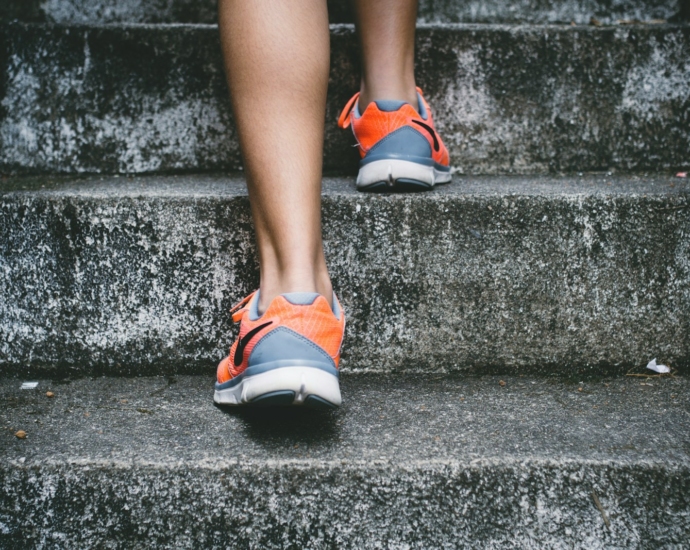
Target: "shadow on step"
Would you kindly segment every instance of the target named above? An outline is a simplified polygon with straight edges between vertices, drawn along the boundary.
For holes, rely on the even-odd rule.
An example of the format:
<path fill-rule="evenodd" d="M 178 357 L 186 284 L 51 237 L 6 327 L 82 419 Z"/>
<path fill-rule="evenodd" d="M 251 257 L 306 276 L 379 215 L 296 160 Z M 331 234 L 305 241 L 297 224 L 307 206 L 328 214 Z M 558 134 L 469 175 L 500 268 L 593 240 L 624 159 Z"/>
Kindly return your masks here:
<path fill-rule="evenodd" d="M 258 443 L 282 444 L 293 446 L 299 444 L 317 444 L 334 441 L 338 438 L 340 430 L 342 411 L 324 410 L 317 410 L 301 407 L 228 407 L 216 405 L 219 410 L 241 422 L 247 437 Z"/>

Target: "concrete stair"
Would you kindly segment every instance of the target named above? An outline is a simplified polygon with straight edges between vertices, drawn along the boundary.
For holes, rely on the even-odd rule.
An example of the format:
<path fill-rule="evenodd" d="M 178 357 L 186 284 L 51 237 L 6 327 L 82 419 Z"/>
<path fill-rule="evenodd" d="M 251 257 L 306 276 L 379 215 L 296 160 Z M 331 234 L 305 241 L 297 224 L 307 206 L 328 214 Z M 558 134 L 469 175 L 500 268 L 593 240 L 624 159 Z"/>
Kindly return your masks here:
<path fill-rule="evenodd" d="M 338 412 L 325 414 L 253 409 L 240 412 L 214 408 L 209 377 L 83 379 L 64 384 L 42 380 L 36 390 L 19 390 L 19 380 L 0 381 L 0 545 L 4 548 L 330 548 L 588 548 L 684 548 L 690 528 L 690 432 L 687 428 L 690 388 L 686 378 L 647 380 L 622 377 L 575 384 L 544 378 L 499 378 L 387 377 L 343 376 L 344 405 Z M 20 441 L 12 432 L 21 429 L 28 435 Z"/>
<path fill-rule="evenodd" d="M 336 289 L 349 315 L 342 367 L 343 409 L 329 413 L 264 410 L 228 411 L 212 407 L 213 369 L 236 335 L 227 309 L 259 284 L 251 222 L 215 28 L 215 3 L 209 0 L 5 0 L 0 12 L 0 548 L 686 548 L 690 526 L 690 402 L 686 375 L 690 366 L 690 183 L 673 175 L 690 165 L 690 5 L 686 0 L 523 0 L 519 2 L 420 0 L 417 74 L 450 150 L 455 174 L 453 183 L 423 195 L 372 196 L 353 190 L 357 161 L 350 134 L 334 127 L 338 111 L 358 86 L 358 51 L 347 3 L 331 1 L 332 66 L 326 127 L 323 211 L 326 250 Z M 649 379 L 638 376 L 652 357 L 672 366 L 674 375 Z M 19 390 L 21 381 L 40 380 L 37 390 Z"/>
<path fill-rule="evenodd" d="M 450 151 L 452 164 L 459 173 L 491 174 L 605 170 L 672 170 L 689 167 L 690 135 L 690 25 L 604 27 L 428 25 L 419 29 L 417 75 L 438 120 L 438 127 Z M 11 173 L 129 173 L 237 170 L 241 168 L 238 140 L 232 122 L 216 27 L 192 25 L 53 26 L 42 24 L 8 23 L 0 25 L 0 39 L 6 55 L 0 59 L 2 119 L 0 123 L 0 171 Z M 358 85 L 357 43 L 352 25 L 332 27 L 332 65 L 326 121 L 325 171 L 336 174 L 355 173 L 357 160 L 351 133 L 339 130 L 335 124 L 338 114 Z"/>
<path fill-rule="evenodd" d="M 326 250 L 336 289 L 349 316 L 342 368 L 352 372 L 455 372 L 622 373 L 657 356 L 685 373 L 690 363 L 690 225 L 687 181 L 679 178 L 598 175 L 550 177 L 457 177 L 454 183 L 427 194 L 379 196 L 357 193 L 352 179 L 325 179 L 323 212 Z M 10 178 L 0 197 L 0 362 L 4 372 L 35 375 L 207 373 L 227 351 L 235 332 L 227 310 L 259 284 L 246 190 L 241 178 L 213 176 L 154 176 L 127 178 Z"/>
<path fill-rule="evenodd" d="M 687 18 L 688 0 L 523 0 L 508 2 L 497 0 L 419 0 L 419 22 L 424 23 L 564 23 L 590 24 L 592 17 L 605 24 L 623 21 L 649 21 Z M 212 24 L 217 22 L 215 0 L 5 0 L 0 10 L 0 18 L 39 22 L 53 22 L 63 24 L 142 23 L 197 23 Z M 348 0 L 328 0 L 330 20 L 334 23 L 352 23 L 354 19 Z"/>

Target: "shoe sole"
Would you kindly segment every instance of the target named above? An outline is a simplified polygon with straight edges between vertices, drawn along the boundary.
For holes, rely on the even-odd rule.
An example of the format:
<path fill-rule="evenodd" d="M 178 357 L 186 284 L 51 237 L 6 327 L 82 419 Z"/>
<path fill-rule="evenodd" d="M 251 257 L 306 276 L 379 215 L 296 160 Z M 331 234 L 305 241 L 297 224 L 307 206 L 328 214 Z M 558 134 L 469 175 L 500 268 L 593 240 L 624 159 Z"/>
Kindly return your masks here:
<path fill-rule="evenodd" d="M 245 405 L 278 406 L 304 406 L 318 409 L 339 407 L 342 402 L 338 379 L 335 375 L 317 368 L 305 366 L 291 366 L 272 369 L 262 373 L 244 377 L 239 383 L 230 388 L 215 390 L 214 399 L 215 404 L 232 406 Z"/>
<path fill-rule="evenodd" d="M 417 192 L 431 190 L 436 184 L 449 183 L 452 178 L 450 171 L 439 170 L 433 166 L 426 165 L 415 162 L 398 159 L 384 159 L 368 163 L 360 167 L 356 185 L 358 190 L 372 192 Z"/>

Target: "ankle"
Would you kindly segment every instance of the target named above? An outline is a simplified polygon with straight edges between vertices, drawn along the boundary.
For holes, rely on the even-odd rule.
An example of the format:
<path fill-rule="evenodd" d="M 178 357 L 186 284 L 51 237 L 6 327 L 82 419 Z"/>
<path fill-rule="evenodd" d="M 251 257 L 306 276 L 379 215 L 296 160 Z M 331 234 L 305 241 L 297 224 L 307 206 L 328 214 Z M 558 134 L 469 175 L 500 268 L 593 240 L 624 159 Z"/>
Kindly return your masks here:
<path fill-rule="evenodd" d="M 417 94 L 415 84 L 397 83 L 387 83 L 381 86 L 367 86 L 363 81 L 360 89 L 359 106 L 360 113 L 363 113 L 367 106 L 372 102 L 376 100 L 394 100 L 406 102 L 410 104 L 419 112 L 419 108 Z"/>
<path fill-rule="evenodd" d="M 262 278 L 260 286 L 260 291 L 258 309 L 262 313 L 268 308 L 272 300 L 278 295 L 293 292 L 312 292 L 317 293 L 325 297 L 330 302 L 332 300 L 333 292 L 332 285 L 329 277 L 326 271 L 325 275 L 316 273 L 271 278 L 271 277 Z"/>

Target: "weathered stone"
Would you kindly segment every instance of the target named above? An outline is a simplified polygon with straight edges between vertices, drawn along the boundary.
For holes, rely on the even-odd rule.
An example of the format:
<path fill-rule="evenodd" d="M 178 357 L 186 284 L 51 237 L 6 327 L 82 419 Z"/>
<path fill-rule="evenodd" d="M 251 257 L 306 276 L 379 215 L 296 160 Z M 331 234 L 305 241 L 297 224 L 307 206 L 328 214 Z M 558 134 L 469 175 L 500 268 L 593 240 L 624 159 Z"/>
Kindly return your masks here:
<path fill-rule="evenodd" d="M 334 285 L 349 315 L 342 369 L 355 372 L 446 371 L 571 373 L 580 372 L 621 372 L 656 357 L 683 371 L 690 365 L 690 224 L 687 179 L 661 177 L 647 178 L 603 176 L 526 178 L 466 177 L 428 194 L 379 196 L 356 193 L 352 180 L 326 179 L 323 200 L 325 245 Z M 252 229 L 244 186 L 239 178 L 200 176 L 64 180 L 9 178 L 0 197 L 0 366 L 4 372 L 51 375 L 111 373 L 130 374 L 209 371 L 227 351 L 235 332 L 227 309 L 259 284 Z"/>
<path fill-rule="evenodd" d="M 35 22 L 52 22 L 62 24 L 88 24 L 92 25 L 118 23 L 217 23 L 217 0 L 3 0 L 3 6 L 0 10 L 0 17 L 7 20 L 16 19 Z"/>
<path fill-rule="evenodd" d="M 453 166 L 462 173 L 534 173 L 607 169 L 658 170 L 690 166 L 690 26 L 596 28 L 592 27 L 426 26 L 418 31 L 417 76 L 434 110 L 438 128 L 449 147 Z M 7 24 L 0 26 L 2 45 L 0 56 L 0 170 L 7 172 L 69 172 L 128 173 L 240 169 L 241 161 L 226 90 L 216 27 L 207 26 L 57 27 L 41 25 Z M 358 86 L 358 50 L 352 27 L 336 26 L 332 33 L 332 66 L 326 122 L 325 170 L 353 174 L 357 161 L 351 135 L 334 125 L 340 109 Z"/>
<path fill-rule="evenodd" d="M 486 23 L 571 23 L 588 24 L 593 16 L 603 23 L 611 23 L 621 20 L 637 20 L 646 21 L 672 18 L 679 10 L 679 0 L 523 0 L 507 2 L 499 0 L 419 0 L 419 21 L 424 22 L 454 23 L 459 22 Z M 15 18 L 25 21 L 45 21 L 66 24 L 139 23 L 216 23 L 216 0 L 4 0 L 0 10 L 0 19 L 10 20 Z M 353 22 L 353 16 L 349 0 L 328 0 L 330 18 L 333 23 Z"/>
<path fill-rule="evenodd" d="M 621 21 L 647 21 L 671 19 L 678 14 L 685 0 L 520 0 L 507 2 L 500 0 L 420 0 L 419 20 L 429 23 L 535 23 L 547 24 L 552 23 L 564 23 L 589 24 L 593 16 L 603 24 L 615 24 Z"/>
<path fill-rule="evenodd" d="M 97 548 L 434 548 L 567 548 L 593 550 L 617 548 L 684 548 L 690 528 L 690 383 L 684 378 L 657 379 L 642 386 L 639 379 L 624 378 L 586 382 L 582 386 L 546 379 L 506 378 L 505 388 L 494 378 L 342 376 L 344 404 L 338 412 L 321 414 L 296 410 L 222 410 L 212 405 L 211 376 L 199 377 L 76 380 L 60 387 L 55 398 L 47 401 L 40 390 L 56 387 L 42 380 L 35 391 L 19 390 L 20 380 L 0 380 L 0 423 L 4 426 L 29 426 L 27 440 L 18 440 L 7 429 L 0 433 L 0 546 L 8 549 L 34 547 Z M 611 525 L 608 529 L 592 498 L 594 491 Z"/>

